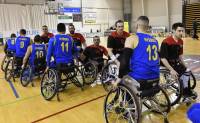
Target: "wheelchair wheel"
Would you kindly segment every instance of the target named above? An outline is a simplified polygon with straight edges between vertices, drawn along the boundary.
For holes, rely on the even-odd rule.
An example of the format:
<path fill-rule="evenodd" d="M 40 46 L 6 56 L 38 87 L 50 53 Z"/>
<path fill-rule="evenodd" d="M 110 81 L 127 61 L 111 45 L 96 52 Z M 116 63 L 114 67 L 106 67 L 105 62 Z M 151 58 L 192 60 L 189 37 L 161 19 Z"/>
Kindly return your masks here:
<path fill-rule="evenodd" d="M 172 106 L 178 103 L 179 103 L 180 100 L 182 96 L 183 92 L 183 86 L 179 80 L 177 80 L 173 79 L 168 70 L 161 70 L 160 73 L 160 83 L 162 87 L 163 88 L 165 89 L 168 96 L 170 100 L 170 105 Z"/>
<path fill-rule="evenodd" d="M 133 91 L 125 85 L 120 84 L 117 88 L 116 90 L 111 90 L 107 95 L 105 99 L 104 106 L 104 116 L 106 123 L 140 123 L 141 117 L 141 111 L 139 101 L 139 99 Z"/>
<path fill-rule="evenodd" d="M 5 72 L 5 78 L 7 81 L 10 80 L 13 76 L 14 78 L 14 62 L 13 64 L 14 61 L 13 60 L 9 60 L 6 65 Z"/>
<path fill-rule="evenodd" d="M 82 88 L 84 86 L 85 80 L 83 76 L 83 74 L 77 66 L 75 66 L 74 69 L 74 71 L 68 74 L 68 78 L 69 77 L 71 82 L 76 86 Z"/>
<path fill-rule="evenodd" d="M 143 100 L 143 104 L 149 109 L 157 113 L 161 113 L 161 114 L 165 112 L 167 113 L 170 112 L 171 107 L 170 105 L 170 101 L 168 96 L 164 89 L 161 87 L 160 86 L 160 91 L 157 93 L 152 97 L 145 97 Z"/>
<path fill-rule="evenodd" d="M 51 69 L 50 69 L 45 73 L 44 74 L 41 81 L 41 93 L 44 98 L 44 99 L 49 101 L 50 100 L 55 96 L 57 92 L 58 86 L 57 79 L 58 81 L 58 75 L 56 71 L 57 70 Z"/>
<path fill-rule="evenodd" d="M 22 86 L 26 87 L 31 81 L 32 71 L 30 66 L 26 67 L 28 68 L 23 69 L 21 74 L 20 79 Z"/>
<path fill-rule="evenodd" d="M 85 81 L 86 86 L 87 85 L 91 84 L 96 80 L 97 76 L 97 70 L 98 72 L 97 68 L 93 63 L 89 62 L 85 64 L 84 64 L 81 69 L 82 70 Z"/>
<path fill-rule="evenodd" d="M 105 91 L 109 92 L 112 88 L 112 81 L 115 81 L 117 79 L 118 75 L 116 71 L 117 71 L 117 66 L 115 64 L 109 63 L 103 67 L 101 74 L 101 80 L 103 87 L 105 90 Z"/>
<path fill-rule="evenodd" d="M 6 55 L 2 61 L 1 65 L 1 69 L 4 73 L 5 71 L 5 70 L 8 60 L 7 56 Z"/>
<path fill-rule="evenodd" d="M 196 79 L 193 73 L 191 72 L 189 84 L 189 86 L 192 90 L 193 89 L 196 87 Z"/>

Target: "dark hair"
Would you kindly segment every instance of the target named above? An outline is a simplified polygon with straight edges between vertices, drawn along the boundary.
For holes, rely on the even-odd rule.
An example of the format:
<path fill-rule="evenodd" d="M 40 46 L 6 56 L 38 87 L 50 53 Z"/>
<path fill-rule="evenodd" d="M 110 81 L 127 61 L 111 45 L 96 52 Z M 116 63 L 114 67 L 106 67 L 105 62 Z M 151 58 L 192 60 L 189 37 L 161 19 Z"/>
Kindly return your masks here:
<path fill-rule="evenodd" d="M 73 23 L 71 23 L 67 26 L 73 26 L 74 27 Z"/>
<path fill-rule="evenodd" d="M 117 24 L 120 23 L 124 23 L 124 21 L 122 20 L 117 20 L 115 23 L 116 28 L 117 26 Z"/>
<path fill-rule="evenodd" d="M 16 34 L 14 33 L 12 33 L 10 37 L 12 38 L 16 38 Z"/>
<path fill-rule="evenodd" d="M 20 34 L 24 34 L 25 35 L 26 34 L 26 30 L 24 29 L 20 29 Z"/>
<path fill-rule="evenodd" d="M 57 31 L 60 32 L 66 32 L 66 28 L 64 23 L 59 23 L 57 26 Z"/>
<path fill-rule="evenodd" d="M 149 18 L 146 16 L 139 16 L 137 20 L 138 22 L 140 20 L 146 22 L 148 25 L 149 23 Z"/>
<path fill-rule="evenodd" d="M 40 35 L 36 35 L 34 38 L 34 42 L 38 42 L 37 43 L 41 42 L 41 38 Z"/>
<path fill-rule="evenodd" d="M 184 29 L 184 25 L 182 23 L 178 22 L 179 23 L 174 23 L 172 26 L 172 30 L 175 30 L 179 27 L 183 27 Z"/>
<path fill-rule="evenodd" d="M 48 28 L 46 27 L 48 26 L 44 25 L 41 27 L 45 27 Z"/>
<path fill-rule="evenodd" d="M 100 40 L 100 37 L 96 35 L 92 38 L 99 38 Z"/>

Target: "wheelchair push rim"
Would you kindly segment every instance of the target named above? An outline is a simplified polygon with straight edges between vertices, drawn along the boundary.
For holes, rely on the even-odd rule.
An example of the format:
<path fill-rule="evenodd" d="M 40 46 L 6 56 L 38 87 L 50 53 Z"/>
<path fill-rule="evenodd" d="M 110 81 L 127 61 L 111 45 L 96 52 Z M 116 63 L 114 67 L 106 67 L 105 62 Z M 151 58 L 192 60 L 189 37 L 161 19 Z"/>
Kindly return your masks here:
<path fill-rule="evenodd" d="M 41 81 L 41 93 L 44 98 L 44 99 L 49 101 L 50 100 L 56 95 L 57 91 L 57 85 L 58 87 L 57 83 L 58 77 L 56 70 L 52 69 L 50 69 L 45 73 L 44 74 Z"/>
<path fill-rule="evenodd" d="M 112 81 L 116 81 L 117 75 L 115 76 L 110 76 L 109 69 L 109 65 L 113 64 L 111 63 L 109 63 L 103 67 L 101 74 L 101 80 L 103 87 L 105 90 L 105 91 L 110 92 L 108 91 L 112 90 L 113 86 L 112 85 Z"/>
<path fill-rule="evenodd" d="M 164 89 L 165 89 L 166 92 L 170 101 L 170 105 L 173 106 L 176 104 L 178 104 L 181 99 L 183 92 L 182 87 L 183 89 L 183 86 L 179 80 L 174 80 L 170 74 L 168 70 L 161 70 L 160 75 L 161 75 L 160 78 L 161 87 Z"/>
<path fill-rule="evenodd" d="M 141 118 L 141 112 L 139 103 L 139 99 L 133 91 L 126 86 L 124 85 L 119 85 L 116 90 L 111 90 L 107 95 L 104 104 L 104 116 L 106 123 L 111 123 L 115 122 L 124 123 L 139 123 Z"/>
<path fill-rule="evenodd" d="M 31 79 L 32 71 L 30 66 L 27 67 L 23 69 L 21 74 L 20 79 L 22 86 L 27 87 L 25 86 L 29 86 L 28 85 L 31 81 Z"/>
<path fill-rule="evenodd" d="M 81 71 L 82 70 L 85 81 L 86 86 L 87 85 L 91 84 L 96 80 L 97 76 L 97 70 L 98 72 L 97 68 L 93 63 L 89 62 L 85 64 L 84 63 L 81 67 Z"/>

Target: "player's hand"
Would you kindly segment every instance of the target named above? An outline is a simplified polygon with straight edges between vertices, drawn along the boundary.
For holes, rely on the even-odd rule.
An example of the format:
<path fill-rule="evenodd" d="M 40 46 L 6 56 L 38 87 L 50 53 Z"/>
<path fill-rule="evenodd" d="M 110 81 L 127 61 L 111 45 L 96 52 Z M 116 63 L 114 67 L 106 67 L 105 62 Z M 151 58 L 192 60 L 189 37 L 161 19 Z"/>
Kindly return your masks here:
<path fill-rule="evenodd" d="M 173 69 L 169 71 L 171 72 L 170 73 L 174 79 L 178 79 L 178 73 Z"/>
<path fill-rule="evenodd" d="M 22 71 L 25 67 L 25 66 L 23 63 L 22 67 Z"/>
<path fill-rule="evenodd" d="M 46 74 L 49 69 L 49 67 L 46 67 L 45 72 Z"/>
<path fill-rule="evenodd" d="M 115 63 L 118 67 L 119 68 L 120 67 L 120 63 L 117 59 L 114 61 Z"/>
<path fill-rule="evenodd" d="M 117 89 L 118 82 L 117 81 L 113 81 L 112 84 L 113 87 L 112 88 L 113 90 Z"/>

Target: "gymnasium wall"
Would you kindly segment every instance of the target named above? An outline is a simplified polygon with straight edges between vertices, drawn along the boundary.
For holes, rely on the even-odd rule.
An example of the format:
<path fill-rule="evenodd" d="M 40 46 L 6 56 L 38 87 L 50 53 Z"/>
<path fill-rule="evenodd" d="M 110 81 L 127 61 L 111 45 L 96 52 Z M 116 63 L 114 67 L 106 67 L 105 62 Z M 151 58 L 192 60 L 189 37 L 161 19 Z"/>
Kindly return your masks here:
<path fill-rule="evenodd" d="M 27 29 L 31 31 L 30 33 L 41 33 L 41 26 L 45 24 L 45 25 L 49 26 L 49 29 L 55 31 L 57 23 L 57 15 L 44 15 L 44 6 L 42 5 L 30 5 L 10 4 L 0 4 L 0 33 L 3 33 L 3 36 L 6 37 L 12 32 L 16 32 L 17 31 L 21 28 L 23 28 Z M 86 24 L 79 22 L 80 23 L 75 23 L 76 29 L 81 32 L 88 32 L 88 34 L 91 30 L 92 29 L 94 33 L 98 30 L 104 31 L 111 26 L 115 24 L 113 23 L 118 19 L 123 19 L 123 18 L 122 0 L 82 0 L 83 13 L 86 12 L 95 12 L 96 16 L 96 23 L 94 24 Z M 22 3 L 24 1 L 22 0 L 21 0 Z"/>
<path fill-rule="evenodd" d="M 138 2 L 138 0 L 133 0 L 132 5 L 133 3 L 133 11 L 132 9 L 133 16 L 132 21 L 135 25 L 135 22 L 138 16 L 141 15 L 145 15 L 149 17 L 150 21 L 150 25 L 155 26 L 164 26 L 169 30 L 171 30 L 171 25 L 176 22 L 182 22 L 182 0 L 142 0 Z M 135 28 L 135 26 L 131 27 L 134 28 Z"/>

